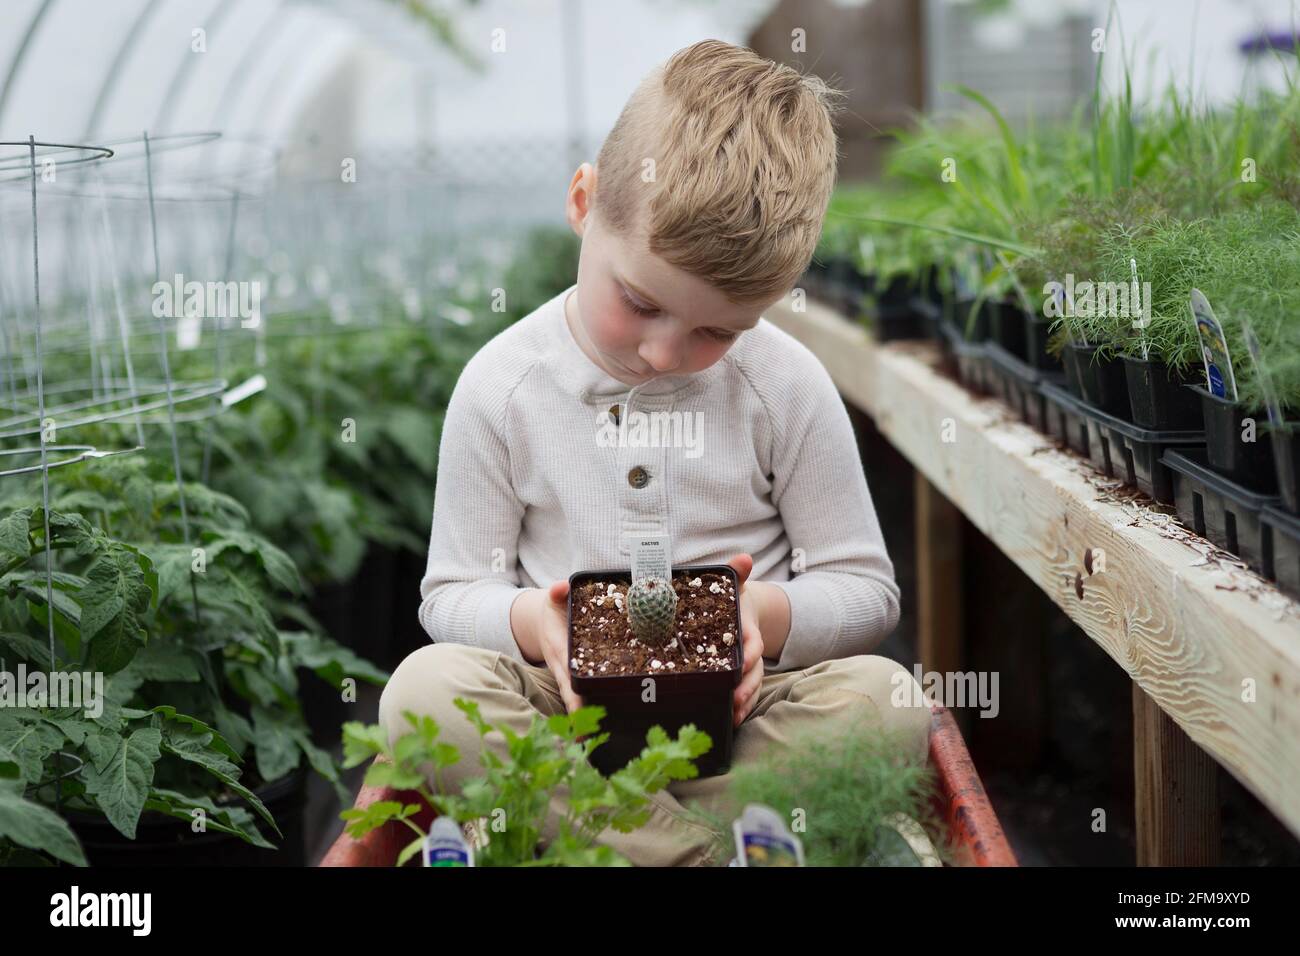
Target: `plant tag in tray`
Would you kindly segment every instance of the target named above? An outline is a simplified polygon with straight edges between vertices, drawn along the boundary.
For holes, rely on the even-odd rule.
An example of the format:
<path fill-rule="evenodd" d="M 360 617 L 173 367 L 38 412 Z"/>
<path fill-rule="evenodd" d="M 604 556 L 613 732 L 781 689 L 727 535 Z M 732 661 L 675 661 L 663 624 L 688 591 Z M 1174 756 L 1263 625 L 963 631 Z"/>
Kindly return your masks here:
<path fill-rule="evenodd" d="M 737 865 L 744 867 L 793 866 L 805 866 L 801 841 L 788 830 L 781 816 L 772 808 L 762 804 L 752 803 L 746 805 L 741 816 L 734 821 L 733 830 L 736 842 Z"/>
<path fill-rule="evenodd" d="M 446 816 L 435 818 L 423 844 L 422 853 L 424 867 L 474 867 L 474 852 L 465 839 L 458 824 Z"/>
<path fill-rule="evenodd" d="M 1207 299 L 1198 289 L 1191 289 L 1190 304 L 1193 318 L 1197 331 L 1207 378 L 1207 389 L 1217 397 L 1238 401 L 1238 391 L 1224 332 Z"/>

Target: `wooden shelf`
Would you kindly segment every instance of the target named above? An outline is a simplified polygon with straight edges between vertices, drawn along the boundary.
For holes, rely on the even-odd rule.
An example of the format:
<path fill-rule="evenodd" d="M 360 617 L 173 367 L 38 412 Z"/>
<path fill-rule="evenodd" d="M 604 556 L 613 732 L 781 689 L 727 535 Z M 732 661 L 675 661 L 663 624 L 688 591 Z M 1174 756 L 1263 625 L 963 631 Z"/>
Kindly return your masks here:
<path fill-rule="evenodd" d="M 1293 831 L 1300 836 L 1300 606 L 1268 583 L 1131 495 L 1116 493 L 1088 464 L 1017 419 L 999 401 L 977 397 L 937 370 L 938 350 L 929 342 L 878 343 L 834 311 L 811 300 L 798 312 L 789 296 L 764 316 L 808 346 L 827 368 L 844 398 L 871 416 L 884 436 L 948 499 L 1095 641 L 1188 737 L 1234 775 Z M 1147 853 L 1146 862 L 1159 861 L 1159 853 Z"/>

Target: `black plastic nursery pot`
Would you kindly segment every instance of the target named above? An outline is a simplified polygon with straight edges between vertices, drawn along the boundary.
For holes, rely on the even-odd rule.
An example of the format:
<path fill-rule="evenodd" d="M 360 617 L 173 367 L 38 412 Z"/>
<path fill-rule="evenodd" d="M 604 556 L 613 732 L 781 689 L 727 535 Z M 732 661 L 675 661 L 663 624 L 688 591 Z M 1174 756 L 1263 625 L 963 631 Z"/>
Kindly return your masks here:
<path fill-rule="evenodd" d="M 851 318 L 856 318 L 860 310 L 862 296 L 874 283 L 859 271 L 853 259 L 847 256 L 840 255 L 828 258 L 822 297 L 834 307 L 842 311 Z"/>
<path fill-rule="evenodd" d="M 1273 506 L 1266 506 L 1261 510 L 1260 519 L 1264 527 L 1265 540 L 1264 573 L 1278 584 L 1279 588 L 1293 597 L 1300 599 L 1300 517 Z"/>
<path fill-rule="evenodd" d="M 953 326 L 964 340 L 973 343 L 982 343 L 991 336 L 992 303 L 986 300 L 980 304 L 968 331 L 968 322 L 971 322 L 971 313 L 978 301 L 972 297 L 963 297 L 953 301 L 947 322 Z"/>
<path fill-rule="evenodd" d="M 648 729 L 658 724 L 672 737 L 688 722 L 709 735 L 712 748 L 695 761 L 700 778 L 724 773 L 730 768 L 733 750 L 733 693 L 741 678 L 743 646 L 738 601 L 740 587 L 735 571 L 729 565 L 700 565 L 673 569 L 674 583 L 706 575 L 721 576 L 731 584 L 732 612 L 725 624 L 716 626 L 715 646 L 727 654 L 728 669 L 674 673 L 666 667 L 643 672 L 589 676 L 571 668 L 572 689 L 588 704 L 599 704 L 607 710 L 600 729 L 611 736 L 591 754 L 592 765 L 606 776 L 625 766 L 645 748 Z M 626 587 L 632 582 L 629 569 L 578 571 L 569 578 L 569 660 L 575 661 L 574 629 L 575 597 L 588 582 L 599 581 Z M 691 609 L 687 600 L 678 600 L 677 624 L 681 624 Z M 728 631 L 736 637 L 728 647 L 721 638 Z M 653 699 L 647 700 L 647 687 L 653 686 Z"/>
<path fill-rule="evenodd" d="M 1165 504 L 1175 504 L 1175 482 L 1170 470 L 1161 460 L 1167 450 L 1204 453 L 1205 432 L 1197 430 L 1156 430 L 1143 428 L 1089 406 L 1085 403 L 1079 403 L 1088 431 L 1090 451 L 1089 457 L 1094 466 L 1109 477 L 1120 480 Z"/>
<path fill-rule="evenodd" d="M 1147 360 L 1127 355 L 1122 357 L 1126 378 L 1132 421 L 1141 427 L 1164 430 L 1188 429 L 1204 430 L 1201 402 L 1184 386 L 1194 384 L 1195 372 L 1176 373 L 1161 360 Z"/>
<path fill-rule="evenodd" d="M 1281 427 L 1272 431 L 1270 437 L 1272 441 L 1276 476 L 1283 507 L 1293 514 L 1300 513 L 1300 422 L 1286 421 Z"/>
<path fill-rule="evenodd" d="M 1102 359 L 1097 357 L 1098 347 L 1071 343 L 1066 345 L 1066 351 L 1075 363 L 1080 398 L 1085 402 L 1113 416 L 1124 418 L 1131 414 L 1127 386 L 1127 380 L 1123 364 L 1115 357 Z"/>
<path fill-rule="evenodd" d="M 942 341 L 942 307 L 929 298 L 918 294 L 910 300 L 911 309 L 919 318 L 923 336 L 935 341 Z"/>
<path fill-rule="evenodd" d="M 192 823 L 151 811 L 142 812 L 134 840 L 127 839 L 103 817 L 73 812 L 67 814 L 69 822 L 82 844 L 89 864 L 94 867 L 170 866 L 174 867 L 257 866 L 301 867 L 306 865 L 304 814 L 307 788 L 307 770 L 300 768 L 285 777 L 255 790 L 283 834 L 282 841 L 259 816 L 254 815 L 258 828 L 277 849 L 270 850 L 254 846 L 235 836 L 212 829 L 199 833 L 193 832 Z M 237 799 L 233 805 L 248 807 Z"/>
<path fill-rule="evenodd" d="M 885 288 L 874 291 L 876 283 L 870 279 L 863 291 L 860 303 L 861 314 L 865 316 L 876 339 L 882 342 L 926 337 L 929 333 L 929 326 L 934 309 L 931 303 L 919 295 L 915 284 L 910 276 L 903 275 L 893 278 Z"/>
<path fill-rule="evenodd" d="M 1026 344 L 1025 311 L 1018 305 L 1012 302 L 995 302 L 990 304 L 990 340 L 996 343 L 1009 354 L 1023 360 L 1026 355 Z"/>
<path fill-rule="evenodd" d="M 1063 368 L 1061 358 L 1048 352 L 1048 345 L 1054 320 L 1025 311 L 1024 316 L 1025 360 L 1030 366 L 1040 371 L 1061 373 Z"/>
<path fill-rule="evenodd" d="M 828 266 L 823 260 L 811 259 L 805 272 L 801 279 L 801 284 L 808 295 L 819 298 L 823 298 L 824 294 Z"/>
<path fill-rule="evenodd" d="M 1277 477 L 1273 460 L 1273 442 L 1265 435 L 1264 420 L 1256 421 L 1253 441 L 1242 440 L 1251 430 L 1246 427 L 1245 420 L 1252 417 L 1240 403 L 1216 396 L 1200 385 L 1188 385 L 1188 389 L 1200 397 L 1203 412 L 1206 435 L 1208 464 L 1215 471 L 1237 484 L 1263 495 L 1274 495 L 1277 491 Z"/>
<path fill-rule="evenodd" d="M 1276 508 L 1278 498 L 1262 494 L 1232 482 L 1209 467 L 1205 451 L 1183 449 L 1166 451 L 1161 459 L 1174 476 L 1175 503 L 1179 518 L 1186 526 L 1225 550 L 1237 555 L 1253 570 L 1262 574 L 1268 574 L 1266 556 L 1270 548 L 1261 514 L 1267 508 Z"/>
<path fill-rule="evenodd" d="M 995 394 L 1002 398 L 1016 413 L 1021 420 L 1042 432 L 1049 433 L 1049 403 L 1041 388 L 1045 382 L 1062 385 L 1064 377 L 1060 372 L 1053 373 L 1041 371 L 1009 353 L 997 343 L 991 342 L 985 346 L 995 383 Z"/>
<path fill-rule="evenodd" d="M 1049 381 L 1041 384 L 1040 390 L 1045 402 L 1046 425 L 1045 432 L 1070 450 L 1088 459 L 1091 451 L 1087 416 L 1082 402 L 1058 383 Z"/>
<path fill-rule="evenodd" d="M 967 341 L 958 327 L 945 321 L 941 326 L 941 331 L 947 342 L 947 348 L 954 358 L 959 381 L 968 389 L 978 394 L 988 394 L 991 390 L 990 363 L 984 342 Z"/>

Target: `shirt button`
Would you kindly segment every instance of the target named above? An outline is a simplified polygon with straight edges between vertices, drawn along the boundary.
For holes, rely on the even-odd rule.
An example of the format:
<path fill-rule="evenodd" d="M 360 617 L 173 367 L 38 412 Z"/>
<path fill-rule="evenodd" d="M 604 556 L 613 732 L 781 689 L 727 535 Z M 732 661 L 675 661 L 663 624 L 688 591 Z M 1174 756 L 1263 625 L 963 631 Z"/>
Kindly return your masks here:
<path fill-rule="evenodd" d="M 608 408 L 608 413 L 612 418 L 615 425 L 619 425 L 620 421 L 621 409 L 619 404 L 614 404 Z"/>
<path fill-rule="evenodd" d="M 629 484 L 633 487 L 639 489 L 644 487 L 649 482 L 650 476 L 642 466 L 636 466 L 629 471 L 628 476 Z"/>

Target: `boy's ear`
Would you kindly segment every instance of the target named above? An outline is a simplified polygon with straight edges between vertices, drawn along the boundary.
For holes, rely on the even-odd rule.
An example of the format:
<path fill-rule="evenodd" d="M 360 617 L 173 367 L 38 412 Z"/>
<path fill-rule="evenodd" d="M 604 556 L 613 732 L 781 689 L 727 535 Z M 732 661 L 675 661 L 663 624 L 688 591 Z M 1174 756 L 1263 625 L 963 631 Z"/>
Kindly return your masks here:
<path fill-rule="evenodd" d="M 595 167 L 588 163 L 582 163 L 572 178 L 566 202 L 566 219 L 577 235 L 581 237 L 589 223 L 591 213 L 593 209 L 597 177 Z"/>

